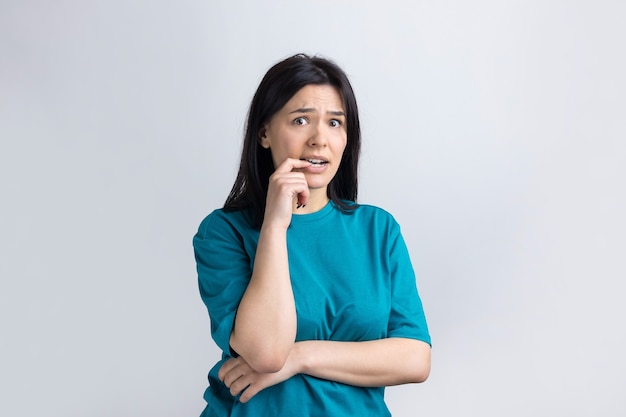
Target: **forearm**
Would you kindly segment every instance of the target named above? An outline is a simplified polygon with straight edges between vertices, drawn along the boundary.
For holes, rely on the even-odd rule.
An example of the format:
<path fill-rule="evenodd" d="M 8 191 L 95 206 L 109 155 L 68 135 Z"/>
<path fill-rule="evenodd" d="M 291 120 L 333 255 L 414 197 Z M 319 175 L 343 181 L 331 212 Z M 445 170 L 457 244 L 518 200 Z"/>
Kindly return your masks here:
<path fill-rule="evenodd" d="M 298 361 L 298 369 L 303 373 L 320 378 L 357 386 L 388 386 L 401 384 L 422 382 L 427 379 L 430 369 L 431 350 L 429 344 L 417 340 L 400 338 L 390 338 L 378 340 L 361 342 L 307 341 L 296 343 L 294 350 L 294 360 Z"/>
<path fill-rule="evenodd" d="M 296 314 L 293 293 L 290 280 L 285 229 L 270 227 L 262 229 L 259 239 L 252 276 L 238 308 L 235 323 L 230 342 L 233 349 L 239 354 L 255 369 L 261 372 L 274 372 L 281 369 L 294 343 L 296 331 Z"/>

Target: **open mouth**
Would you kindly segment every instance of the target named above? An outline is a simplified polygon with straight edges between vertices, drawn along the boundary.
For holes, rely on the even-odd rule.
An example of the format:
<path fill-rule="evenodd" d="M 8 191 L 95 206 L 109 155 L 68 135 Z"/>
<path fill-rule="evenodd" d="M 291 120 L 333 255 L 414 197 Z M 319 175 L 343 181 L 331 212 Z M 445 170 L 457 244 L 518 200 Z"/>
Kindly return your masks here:
<path fill-rule="evenodd" d="M 320 166 L 324 165 L 328 163 L 328 161 L 320 159 L 309 159 L 303 158 L 300 160 L 305 160 L 313 165 Z"/>

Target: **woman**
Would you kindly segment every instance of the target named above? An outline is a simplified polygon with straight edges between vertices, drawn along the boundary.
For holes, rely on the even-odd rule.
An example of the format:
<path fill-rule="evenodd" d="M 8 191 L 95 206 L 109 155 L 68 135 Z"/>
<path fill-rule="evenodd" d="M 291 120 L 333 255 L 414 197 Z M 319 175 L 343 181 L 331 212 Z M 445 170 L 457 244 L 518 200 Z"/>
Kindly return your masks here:
<path fill-rule="evenodd" d="M 376 207 L 357 204 L 357 169 L 360 147 L 360 129 L 356 99 L 345 73 L 330 60 L 298 54 L 274 65 L 263 78 L 251 103 L 238 176 L 223 208 L 213 212 L 202 222 L 193 241 L 201 294 L 210 314 L 212 335 L 224 356 L 210 371 L 204 416 L 390 416 L 383 399 L 385 386 L 424 381 L 430 372 L 430 339 L 409 256 L 398 225 L 390 214 Z"/>

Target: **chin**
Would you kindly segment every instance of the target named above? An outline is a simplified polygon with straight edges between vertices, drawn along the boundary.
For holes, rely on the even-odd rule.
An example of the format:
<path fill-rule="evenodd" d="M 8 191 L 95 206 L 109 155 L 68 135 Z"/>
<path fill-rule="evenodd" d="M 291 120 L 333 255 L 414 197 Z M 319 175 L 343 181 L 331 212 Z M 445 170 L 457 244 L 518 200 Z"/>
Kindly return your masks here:
<path fill-rule="evenodd" d="M 309 184 L 308 188 L 310 189 L 308 190 L 316 190 L 323 189 L 327 188 L 328 184 L 322 185 Z"/>
<path fill-rule="evenodd" d="M 320 189 L 328 187 L 330 181 L 327 181 L 320 178 L 307 178 L 307 182 L 309 189 Z"/>

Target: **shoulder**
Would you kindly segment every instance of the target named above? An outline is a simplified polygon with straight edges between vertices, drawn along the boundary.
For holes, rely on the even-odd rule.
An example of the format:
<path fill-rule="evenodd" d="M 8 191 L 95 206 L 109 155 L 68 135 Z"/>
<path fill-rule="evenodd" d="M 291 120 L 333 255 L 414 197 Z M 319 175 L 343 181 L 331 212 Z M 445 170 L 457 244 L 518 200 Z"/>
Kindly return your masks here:
<path fill-rule="evenodd" d="M 369 204 L 358 204 L 357 208 L 356 210 L 370 215 L 382 217 L 389 217 L 393 218 L 393 216 L 386 210 L 378 206 L 373 205 Z"/>
<path fill-rule="evenodd" d="M 221 208 L 219 209 L 215 209 L 202 220 L 198 228 L 197 237 L 206 237 L 207 235 L 228 233 L 235 231 L 242 233 L 252 230 L 247 214 L 244 210 L 228 211 Z"/>
<path fill-rule="evenodd" d="M 391 213 L 384 209 L 378 206 L 367 204 L 359 204 L 354 212 L 360 216 L 368 218 L 375 219 L 392 223 L 397 223 L 394 217 Z"/>
<path fill-rule="evenodd" d="M 366 225 L 371 228 L 379 231 L 386 230 L 390 232 L 399 230 L 399 224 L 391 213 L 381 207 L 369 204 L 358 204 L 354 210 L 345 214 L 348 216 L 353 216 L 354 221 L 363 225 Z"/>

